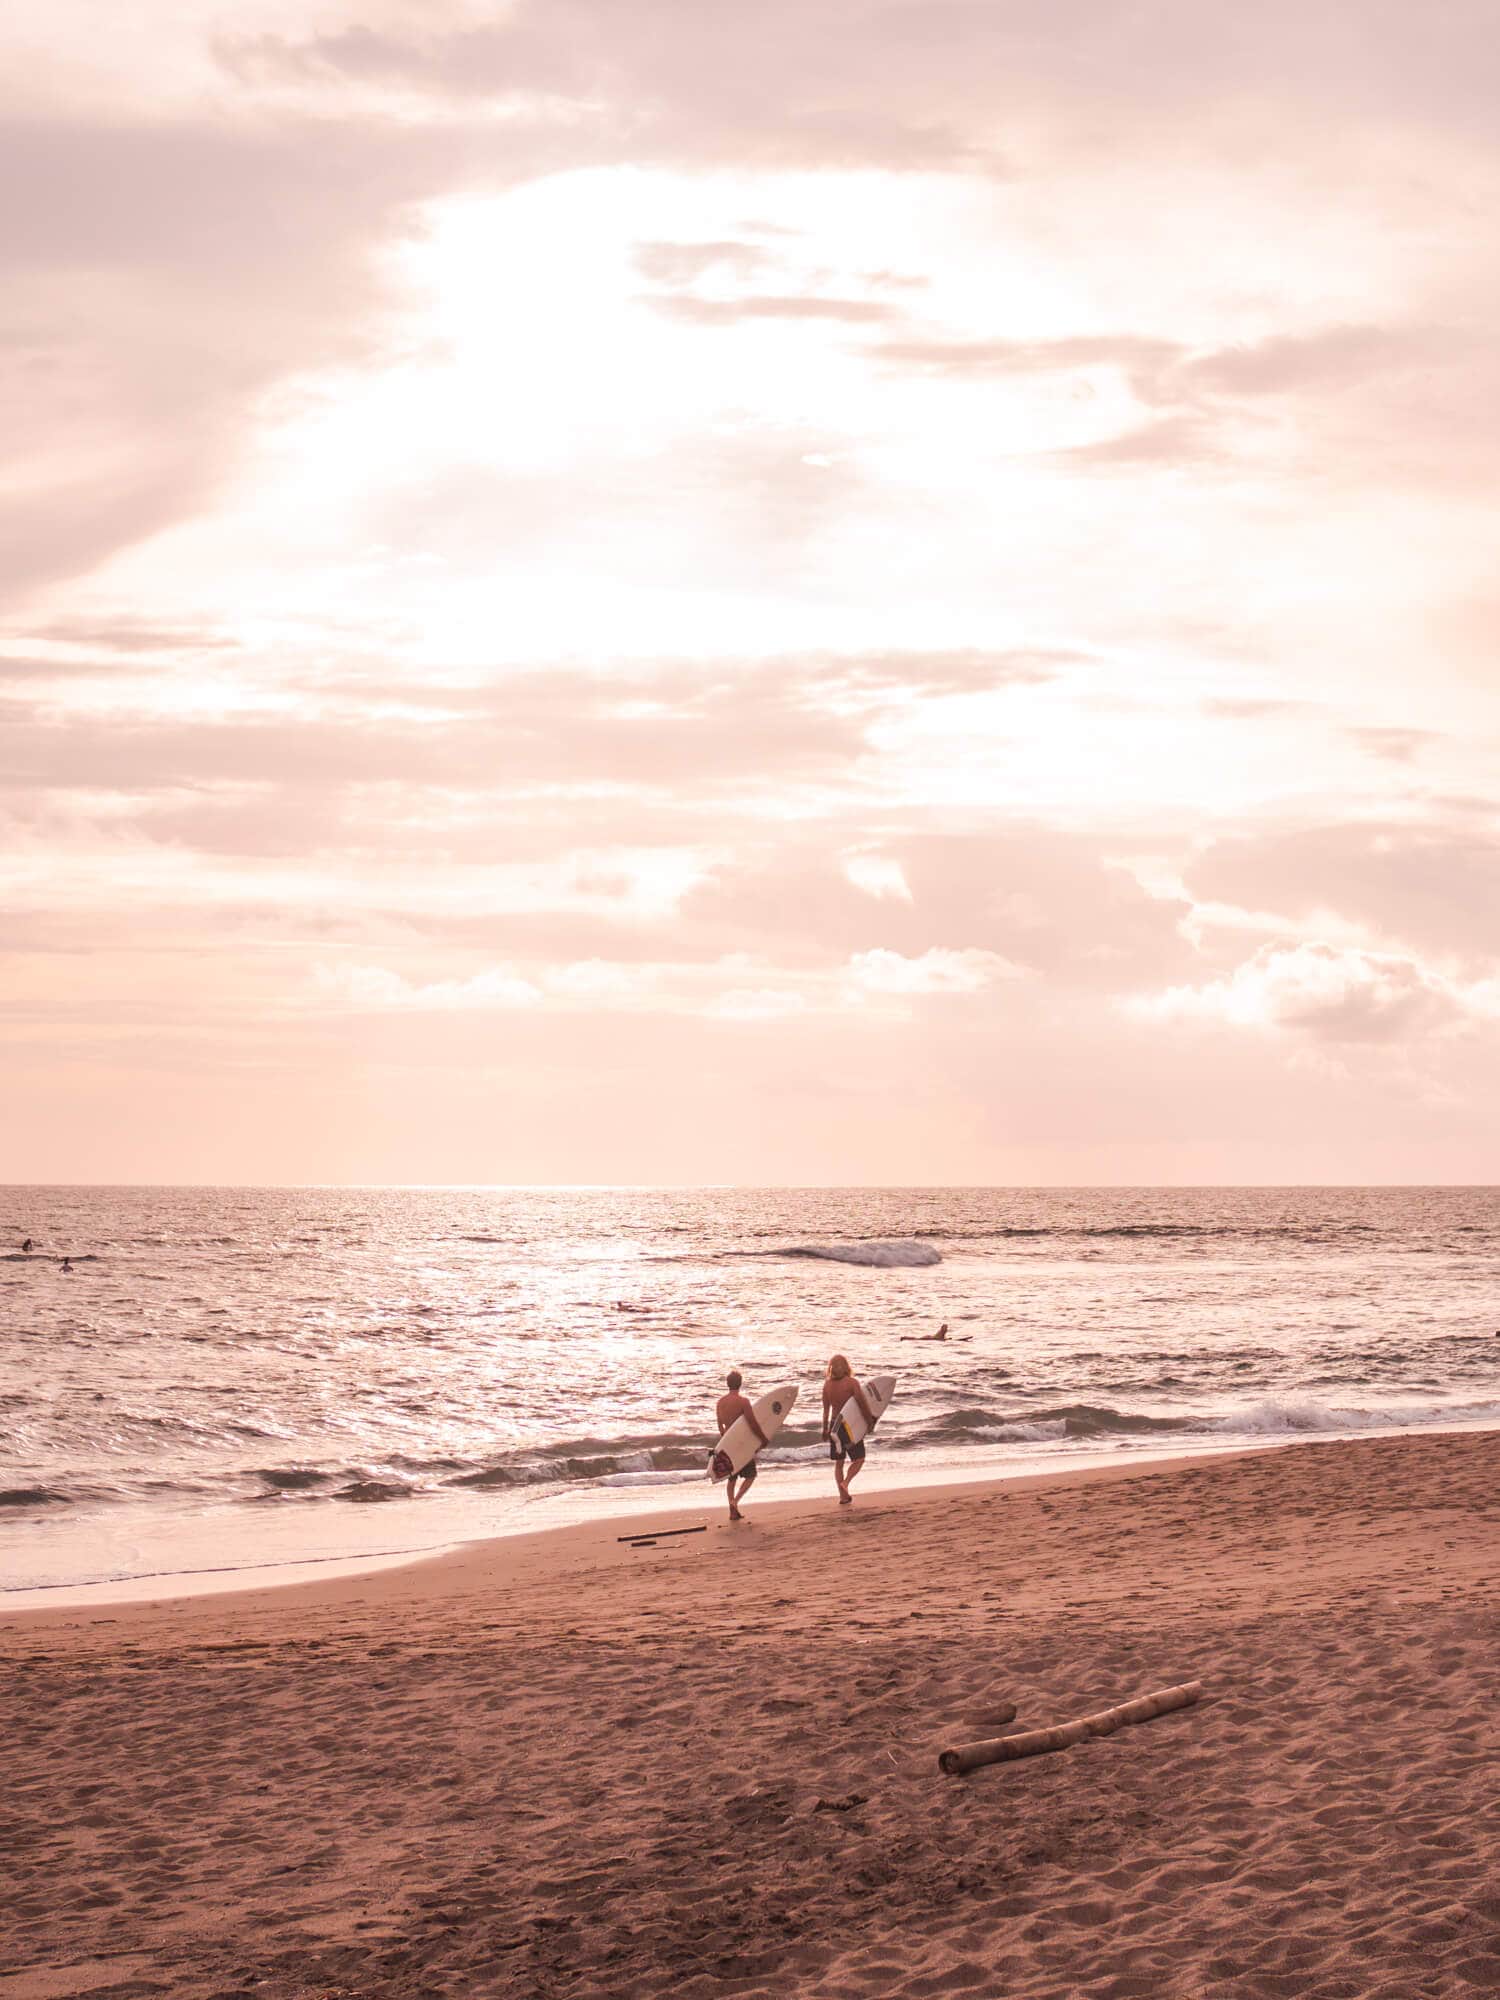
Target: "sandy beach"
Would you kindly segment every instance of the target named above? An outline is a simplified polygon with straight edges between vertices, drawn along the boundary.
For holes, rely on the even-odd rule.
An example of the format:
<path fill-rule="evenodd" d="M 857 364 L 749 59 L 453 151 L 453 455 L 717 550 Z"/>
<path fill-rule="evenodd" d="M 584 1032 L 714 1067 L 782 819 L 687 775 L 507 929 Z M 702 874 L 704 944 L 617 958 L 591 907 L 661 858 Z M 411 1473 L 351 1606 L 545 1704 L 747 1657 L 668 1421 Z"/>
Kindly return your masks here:
<path fill-rule="evenodd" d="M 883 1490 L 878 1450 L 855 1507 L 751 1500 L 752 1521 L 630 1548 L 618 1522 L 487 1544 L 378 1576 L 156 1605 L 11 1615 L 0 1629 L 6 1747 L 0 1805 L 0 1997 L 15 2000 L 81 1995 L 513 1995 L 1102 1996 L 1102 2000 L 1409 2000 L 1500 1991 L 1500 1811 L 1496 1798 L 1500 1434 L 1477 1433 L 1332 1444 L 905 1495 Z M 1197 1677 L 1201 1704 L 1060 1753 L 949 1778 L 936 1768 L 941 1747 L 997 1733 L 994 1714 L 1014 1701 L 1021 1730 Z"/>

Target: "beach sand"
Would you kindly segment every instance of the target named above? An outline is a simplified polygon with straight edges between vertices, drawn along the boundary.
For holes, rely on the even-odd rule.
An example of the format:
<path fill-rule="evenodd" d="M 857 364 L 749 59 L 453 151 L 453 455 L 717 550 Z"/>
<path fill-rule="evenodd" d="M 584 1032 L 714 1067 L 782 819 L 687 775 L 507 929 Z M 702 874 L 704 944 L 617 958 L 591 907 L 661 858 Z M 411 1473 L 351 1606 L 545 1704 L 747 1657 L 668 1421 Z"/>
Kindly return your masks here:
<path fill-rule="evenodd" d="M 7 1618 L 1 1627 L 0 2000 L 76 1995 L 559 1996 L 1101 1996 L 1101 2000 L 1414 2000 L 1500 1991 L 1500 1619 L 1500 1434 L 1457 1434 L 1335 1444 L 895 1496 L 877 1444 L 853 1506 L 768 1503 L 768 1479 L 750 1496 L 748 1523 L 630 1549 L 620 1522 L 474 1547 L 412 1568 L 256 1594 Z M 1014 1700 L 1020 1730 L 1196 1677 L 1202 1704 L 1060 1753 L 949 1778 L 936 1768 L 941 1747 L 997 1732 L 987 1716 Z"/>

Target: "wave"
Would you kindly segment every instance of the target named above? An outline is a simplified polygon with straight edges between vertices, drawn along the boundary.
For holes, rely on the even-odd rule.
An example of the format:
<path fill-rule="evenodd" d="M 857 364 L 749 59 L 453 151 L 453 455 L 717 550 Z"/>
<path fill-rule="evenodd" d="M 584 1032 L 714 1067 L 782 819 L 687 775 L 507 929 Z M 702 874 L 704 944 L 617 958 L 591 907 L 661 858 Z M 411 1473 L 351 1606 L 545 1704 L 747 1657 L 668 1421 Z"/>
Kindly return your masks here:
<path fill-rule="evenodd" d="M 73 1253 L 59 1252 L 53 1253 L 41 1251 L 18 1252 L 0 1253 L 0 1261 L 22 1263 L 35 1265 L 48 1263 L 59 1264 L 65 1261 L 75 1265 L 83 1263 L 100 1261 L 96 1253 Z"/>
<path fill-rule="evenodd" d="M 362 1479 L 354 1481 L 338 1491 L 335 1497 L 347 1501 L 362 1503 L 379 1503 L 412 1497 L 415 1489 L 401 1482 Z"/>
<path fill-rule="evenodd" d="M 897 1239 L 813 1244 L 792 1244 L 769 1250 L 746 1252 L 745 1256 L 775 1258 L 802 1258 L 881 1268 L 920 1268 L 934 1266 L 942 1261 L 941 1253 L 930 1244 L 910 1239 Z"/>
<path fill-rule="evenodd" d="M 287 1492 L 304 1491 L 329 1482 L 335 1475 L 326 1472 L 304 1467 L 275 1467 L 259 1469 L 252 1476 L 264 1481 L 267 1487 L 275 1492 Z"/>
<path fill-rule="evenodd" d="M 1249 1409 L 1222 1416 L 1201 1426 L 1212 1434 L 1262 1436 L 1322 1434 L 1371 1429 L 1404 1430 L 1474 1424 L 1500 1425 L 1500 1402 L 1465 1405 L 1419 1405 L 1372 1407 L 1330 1405 L 1311 1401 L 1269 1399 Z"/>
<path fill-rule="evenodd" d="M 707 1431 L 668 1431 L 614 1436 L 579 1436 L 502 1449 L 483 1459 L 391 1455 L 360 1463 L 250 1465 L 195 1481 L 120 1479 L 95 1484 L 65 1476 L 18 1484 L 0 1490 L 0 1518 L 16 1519 L 21 1511 L 185 1501 L 320 1508 L 330 1500 L 349 1505 L 393 1504 L 427 1494 L 567 1487 L 673 1485 L 702 1479 L 712 1441 Z M 878 1432 L 879 1454 L 895 1466 L 918 1453 L 949 1464 L 978 1452 L 1007 1448 L 1012 1467 L 1028 1447 L 1057 1452 L 1092 1447 L 1215 1446 L 1238 1440 L 1267 1442 L 1482 1425 L 1500 1428 L 1500 1402 L 1344 1404 L 1305 1395 L 1269 1398 L 1237 1408 L 1159 1409 L 1130 1405 L 1042 1400 L 1029 1406 L 1002 1389 L 993 1405 L 975 1402 L 927 1415 L 909 1415 L 898 1408 Z M 820 1465 L 826 1453 L 815 1420 L 786 1426 L 764 1455 L 767 1469 Z"/>
<path fill-rule="evenodd" d="M 957 1442 L 968 1436 L 983 1438 L 1001 1433 L 1040 1428 L 1047 1435 L 1081 1439 L 1190 1429 L 1202 1420 L 1187 1416 L 1159 1416 L 1095 1405 L 1078 1404 L 1000 1414 L 973 1407 L 946 1413 L 911 1439 L 912 1443 Z"/>
<path fill-rule="evenodd" d="M 1377 1226 L 1353 1223 L 1320 1223 L 1253 1225 L 1165 1223 L 1142 1223 L 1101 1225 L 988 1225 L 972 1228 L 933 1227 L 916 1229 L 912 1234 L 918 1239 L 961 1240 L 1053 1239 L 1058 1240 L 1086 1240 L 1103 1239 L 1148 1240 L 1244 1239 L 1274 1241 L 1301 1240 L 1313 1242 L 1345 1236 L 1380 1235 Z"/>

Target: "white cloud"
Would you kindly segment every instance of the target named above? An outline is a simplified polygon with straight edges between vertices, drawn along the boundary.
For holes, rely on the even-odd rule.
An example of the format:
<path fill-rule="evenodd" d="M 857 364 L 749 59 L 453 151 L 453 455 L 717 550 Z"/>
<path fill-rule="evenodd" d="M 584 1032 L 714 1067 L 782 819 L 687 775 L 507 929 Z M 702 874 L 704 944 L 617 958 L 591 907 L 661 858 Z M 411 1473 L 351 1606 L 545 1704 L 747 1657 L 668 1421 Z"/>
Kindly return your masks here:
<path fill-rule="evenodd" d="M 852 955 L 846 970 L 846 984 L 857 993 L 885 995 L 967 994 L 977 992 L 1000 979 L 1023 976 L 1022 969 L 995 953 L 975 948 L 957 950 L 934 947 L 913 958 L 881 947 Z"/>
<path fill-rule="evenodd" d="M 489 968 L 467 979 L 438 981 L 422 984 L 410 982 L 391 969 L 366 966 L 319 968 L 315 978 L 319 987 L 342 998 L 358 1010 L 457 1011 L 496 1011 L 535 1006 L 543 997 L 537 985 L 502 968 Z"/>
<path fill-rule="evenodd" d="M 909 903 L 913 900 L 909 884 L 899 861 L 879 854 L 859 852 L 845 857 L 843 866 L 846 877 L 855 886 L 876 899 L 896 898 Z"/>
<path fill-rule="evenodd" d="M 650 985 L 652 974 L 651 967 L 624 965 L 597 958 L 567 964 L 546 976 L 548 992 L 585 1003 L 609 1004 L 613 1002 L 625 1002 L 640 996 Z"/>
<path fill-rule="evenodd" d="M 1500 981 L 1460 982 L 1412 957 L 1320 942 L 1266 944 L 1225 977 L 1197 987 L 1179 986 L 1125 1003 L 1133 1012 L 1162 1019 L 1220 1021 L 1242 1028 L 1290 1030 L 1324 1042 L 1387 1041 L 1444 1029 L 1466 1021 L 1500 1016 Z"/>

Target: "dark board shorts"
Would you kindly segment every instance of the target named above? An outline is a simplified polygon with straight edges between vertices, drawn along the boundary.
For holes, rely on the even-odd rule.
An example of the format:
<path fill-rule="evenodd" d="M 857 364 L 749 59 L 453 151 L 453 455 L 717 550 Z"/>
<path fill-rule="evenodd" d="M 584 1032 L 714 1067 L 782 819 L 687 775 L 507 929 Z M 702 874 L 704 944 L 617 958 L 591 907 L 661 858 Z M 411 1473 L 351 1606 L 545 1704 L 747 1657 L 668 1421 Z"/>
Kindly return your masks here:
<path fill-rule="evenodd" d="M 846 1457 L 853 1462 L 861 1462 L 866 1456 L 866 1447 L 864 1439 L 850 1440 L 842 1422 L 835 1424 L 830 1437 L 830 1459 L 838 1461 Z"/>
<path fill-rule="evenodd" d="M 758 1467 L 756 1459 L 752 1457 L 737 1475 L 743 1489 L 748 1487 L 758 1477 Z"/>

